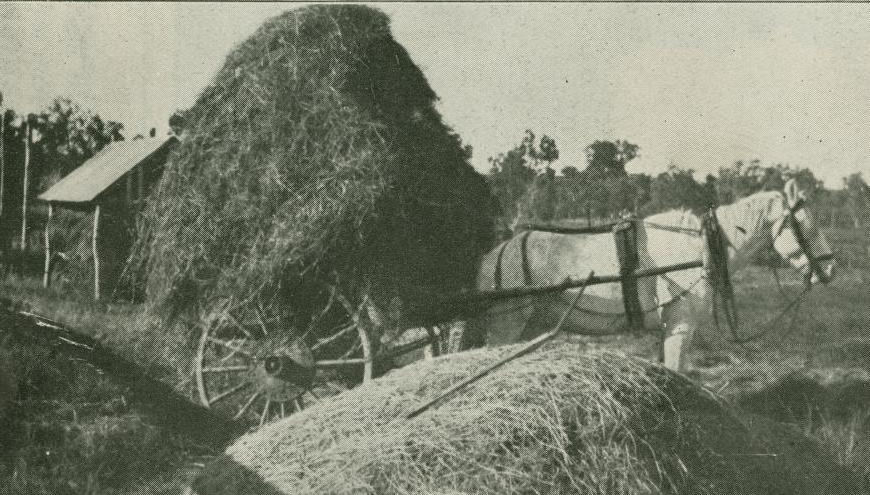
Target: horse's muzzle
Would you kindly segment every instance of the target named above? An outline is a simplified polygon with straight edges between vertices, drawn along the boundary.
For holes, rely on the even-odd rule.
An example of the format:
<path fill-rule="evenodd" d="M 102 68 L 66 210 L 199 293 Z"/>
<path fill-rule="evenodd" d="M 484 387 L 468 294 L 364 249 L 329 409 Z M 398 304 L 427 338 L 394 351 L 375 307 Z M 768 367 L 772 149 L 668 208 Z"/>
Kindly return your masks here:
<path fill-rule="evenodd" d="M 824 257 L 824 258 L 816 260 L 820 268 L 818 272 L 814 271 L 810 276 L 809 279 L 810 284 L 816 284 L 820 282 L 825 285 L 827 285 L 834 278 L 836 270 L 835 265 L 835 260 L 832 258 Z"/>

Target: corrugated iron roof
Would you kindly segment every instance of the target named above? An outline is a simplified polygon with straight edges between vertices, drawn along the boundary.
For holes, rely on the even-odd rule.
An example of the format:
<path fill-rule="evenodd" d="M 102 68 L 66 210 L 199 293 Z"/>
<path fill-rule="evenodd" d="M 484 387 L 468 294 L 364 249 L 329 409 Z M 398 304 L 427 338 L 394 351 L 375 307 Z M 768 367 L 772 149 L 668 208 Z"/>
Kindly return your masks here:
<path fill-rule="evenodd" d="M 46 191 L 39 195 L 38 199 L 50 202 L 85 203 L 93 201 L 96 197 L 115 183 L 126 173 L 156 153 L 177 142 L 175 136 L 166 138 L 148 138 L 113 142 L 107 145 L 90 159 L 63 178 Z"/>

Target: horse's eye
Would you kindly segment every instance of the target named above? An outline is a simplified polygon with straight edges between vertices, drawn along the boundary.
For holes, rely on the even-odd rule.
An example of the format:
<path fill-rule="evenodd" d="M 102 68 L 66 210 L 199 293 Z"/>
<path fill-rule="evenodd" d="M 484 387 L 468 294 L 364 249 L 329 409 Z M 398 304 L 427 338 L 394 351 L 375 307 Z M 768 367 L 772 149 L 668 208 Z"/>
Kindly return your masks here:
<path fill-rule="evenodd" d="M 736 229 L 741 232 L 741 233 L 745 235 L 746 234 L 746 230 L 743 228 L 739 226 L 736 226 Z"/>

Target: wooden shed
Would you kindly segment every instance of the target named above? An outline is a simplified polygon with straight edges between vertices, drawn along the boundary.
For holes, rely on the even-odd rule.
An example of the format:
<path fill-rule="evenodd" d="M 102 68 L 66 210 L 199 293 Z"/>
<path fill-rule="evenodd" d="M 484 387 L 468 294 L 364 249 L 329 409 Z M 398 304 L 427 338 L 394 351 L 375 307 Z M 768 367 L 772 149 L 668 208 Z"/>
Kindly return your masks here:
<path fill-rule="evenodd" d="M 53 223 L 52 219 L 56 207 L 84 212 L 92 216 L 91 241 L 91 255 L 93 262 L 93 289 L 94 299 L 99 300 L 101 295 L 101 286 L 105 276 L 101 269 L 101 254 L 106 244 L 111 244 L 114 250 L 124 249 L 124 242 L 113 235 L 101 237 L 102 225 L 106 217 L 131 224 L 141 204 L 150 189 L 160 178 L 171 150 L 178 142 L 177 138 L 171 136 L 166 138 L 143 138 L 110 143 L 93 157 L 37 197 L 48 204 L 48 218 L 45 225 L 45 260 L 43 284 L 47 288 L 50 282 L 53 256 L 51 243 Z"/>

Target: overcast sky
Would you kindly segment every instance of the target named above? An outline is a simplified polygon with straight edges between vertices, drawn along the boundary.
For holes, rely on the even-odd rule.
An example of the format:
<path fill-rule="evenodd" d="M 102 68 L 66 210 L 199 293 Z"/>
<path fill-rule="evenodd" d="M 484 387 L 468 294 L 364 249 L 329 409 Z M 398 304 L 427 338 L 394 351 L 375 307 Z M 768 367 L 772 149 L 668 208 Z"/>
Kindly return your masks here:
<path fill-rule="evenodd" d="M 391 17 L 395 38 L 406 47 L 441 99 L 439 107 L 445 118 L 474 149 L 474 165 L 482 171 L 488 169 L 487 158 L 515 146 L 526 128 L 554 137 L 562 153 L 559 165 L 585 166 L 583 148 L 595 139 L 626 139 L 641 146 L 641 156 L 629 165 L 631 171 L 656 174 L 672 163 L 707 173 L 741 158 L 809 167 L 830 186 L 838 187 L 844 174 L 861 172 L 870 179 L 870 5 L 776 4 L 428 4 L 379 4 Z M 249 35 L 267 18 L 294 7 L 286 4 L 156 4 L 0 3 L 0 85 L 6 105 L 22 112 L 37 111 L 62 94 L 108 118 L 125 124 L 128 136 L 155 127 L 164 133 L 172 110 L 190 106 L 233 46 Z"/>

